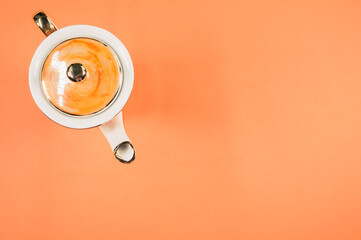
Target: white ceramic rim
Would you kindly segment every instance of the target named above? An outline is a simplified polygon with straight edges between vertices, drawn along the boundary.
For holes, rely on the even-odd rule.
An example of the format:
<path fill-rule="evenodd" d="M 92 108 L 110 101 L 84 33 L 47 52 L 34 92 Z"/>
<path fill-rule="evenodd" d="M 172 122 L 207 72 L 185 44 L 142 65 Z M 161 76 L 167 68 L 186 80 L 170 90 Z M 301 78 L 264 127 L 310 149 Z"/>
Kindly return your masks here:
<path fill-rule="evenodd" d="M 90 128 L 98 126 L 110 120 L 120 112 L 129 98 L 133 86 L 134 74 L 133 65 L 129 54 L 127 50 L 120 40 L 111 33 L 103 29 L 97 27 L 86 25 L 74 25 L 59 29 L 47 37 L 45 39 L 38 47 L 31 61 L 29 72 L 29 81 L 31 93 L 37 105 L 46 116 L 57 123 L 66 127 L 78 129 Z M 118 96 L 112 102 L 104 111 L 87 116 L 75 116 L 64 113 L 54 107 L 46 98 L 42 90 L 41 79 L 43 65 L 48 55 L 56 46 L 65 41 L 74 38 L 81 38 L 81 37 L 94 39 L 104 43 L 110 47 L 118 57 L 122 66 L 122 80 Z"/>

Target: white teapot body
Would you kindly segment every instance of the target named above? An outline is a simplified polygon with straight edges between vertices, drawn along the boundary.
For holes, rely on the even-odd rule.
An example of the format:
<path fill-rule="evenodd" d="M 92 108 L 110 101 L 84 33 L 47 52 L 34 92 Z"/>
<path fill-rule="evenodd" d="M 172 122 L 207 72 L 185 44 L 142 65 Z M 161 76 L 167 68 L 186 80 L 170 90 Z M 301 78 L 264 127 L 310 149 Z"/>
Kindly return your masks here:
<path fill-rule="evenodd" d="M 37 49 L 31 61 L 29 72 L 29 81 L 31 93 L 37 105 L 45 115 L 55 122 L 65 127 L 77 129 L 85 129 L 99 126 L 112 147 L 115 157 L 122 162 L 128 163 L 134 160 L 135 156 L 134 148 L 124 130 L 123 117 L 121 112 L 129 97 L 132 90 L 134 78 L 134 73 L 132 61 L 127 50 L 120 40 L 111 33 L 103 29 L 97 27 L 86 25 L 75 25 L 57 29 L 48 17 L 44 13 L 40 12 L 33 18 L 40 28 L 47 36 Z M 120 85 L 118 91 L 109 105 L 102 110 L 96 113 L 84 116 L 78 116 L 65 113 L 55 107 L 46 97 L 42 89 L 41 81 L 43 65 L 50 52 L 58 45 L 68 40 L 77 38 L 84 38 L 96 40 L 111 48 L 118 58 L 120 63 L 121 73 L 119 81 Z"/>

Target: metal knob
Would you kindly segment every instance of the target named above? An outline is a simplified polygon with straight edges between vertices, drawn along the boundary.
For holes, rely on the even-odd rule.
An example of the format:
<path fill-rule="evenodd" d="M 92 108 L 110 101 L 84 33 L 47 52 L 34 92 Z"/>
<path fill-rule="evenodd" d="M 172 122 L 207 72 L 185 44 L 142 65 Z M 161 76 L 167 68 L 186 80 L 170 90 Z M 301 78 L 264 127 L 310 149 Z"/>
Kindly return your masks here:
<path fill-rule="evenodd" d="M 87 72 L 85 67 L 82 64 L 78 63 L 74 63 L 70 65 L 67 70 L 67 76 L 70 80 L 74 82 L 78 82 L 82 81 L 85 77 Z"/>

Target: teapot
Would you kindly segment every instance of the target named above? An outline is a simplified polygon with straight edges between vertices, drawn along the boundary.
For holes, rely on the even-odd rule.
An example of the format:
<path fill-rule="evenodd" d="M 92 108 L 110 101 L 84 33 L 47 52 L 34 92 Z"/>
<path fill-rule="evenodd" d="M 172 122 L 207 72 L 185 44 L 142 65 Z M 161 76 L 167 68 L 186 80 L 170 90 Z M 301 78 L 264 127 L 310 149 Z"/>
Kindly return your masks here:
<path fill-rule="evenodd" d="M 44 12 L 40 11 L 32 18 L 46 36 L 33 55 L 29 70 L 29 81 L 32 97 L 39 108 L 48 118 L 65 127 L 76 129 L 87 129 L 99 126 L 109 143 L 116 159 L 123 163 L 131 163 L 135 158 L 135 150 L 125 131 L 122 110 L 128 99 L 132 90 L 134 78 L 134 73 L 132 61 L 127 50 L 120 40 L 111 33 L 101 28 L 88 25 L 73 25 L 58 29 L 51 20 Z"/>

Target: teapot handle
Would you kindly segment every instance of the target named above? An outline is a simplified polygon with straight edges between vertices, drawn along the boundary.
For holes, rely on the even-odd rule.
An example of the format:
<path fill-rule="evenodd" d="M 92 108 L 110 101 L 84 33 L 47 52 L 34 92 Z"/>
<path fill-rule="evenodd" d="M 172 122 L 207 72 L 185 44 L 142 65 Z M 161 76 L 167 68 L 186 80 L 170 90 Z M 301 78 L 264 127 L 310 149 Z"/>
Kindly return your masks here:
<path fill-rule="evenodd" d="M 117 116 L 108 122 L 105 123 L 100 126 L 99 127 L 102 132 L 107 139 L 113 151 L 115 156 L 120 162 L 124 163 L 128 163 L 132 162 L 135 158 L 135 150 L 126 133 L 124 128 L 122 112 L 120 112 Z"/>
<path fill-rule="evenodd" d="M 35 14 L 33 18 L 35 22 L 43 33 L 47 36 L 56 31 L 57 29 L 55 25 L 45 13 L 41 11 L 39 11 L 39 12 Z"/>

